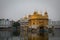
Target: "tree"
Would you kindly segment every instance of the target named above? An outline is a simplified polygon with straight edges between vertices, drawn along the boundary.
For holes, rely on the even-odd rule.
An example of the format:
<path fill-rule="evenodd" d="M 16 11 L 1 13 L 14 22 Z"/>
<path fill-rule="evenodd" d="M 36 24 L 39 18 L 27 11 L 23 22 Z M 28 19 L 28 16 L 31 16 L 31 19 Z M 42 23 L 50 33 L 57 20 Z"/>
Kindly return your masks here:
<path fill-rule="evenodd" d="M 18 36 L 20 33 L 20 31 L 18 30 L 20 26 L 20 23 L 16 22 L 14 22 L 13 25 L 12 25 L 14 29 L 13 30 L 13 34 L 14 36 Z"/>

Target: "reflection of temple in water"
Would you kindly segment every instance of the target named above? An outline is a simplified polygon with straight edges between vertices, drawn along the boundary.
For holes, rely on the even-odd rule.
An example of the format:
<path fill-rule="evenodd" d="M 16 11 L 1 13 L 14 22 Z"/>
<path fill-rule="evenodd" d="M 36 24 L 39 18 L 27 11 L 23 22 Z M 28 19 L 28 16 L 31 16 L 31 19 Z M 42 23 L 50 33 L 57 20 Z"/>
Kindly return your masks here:
<path fill-rule="evenodd" d="M 38 35 L 37 33 L 33 34 L 34 33 L 29 33 L 28 38 L 28 40 L 48 40 L 48 35 L 42 36 Z"/>

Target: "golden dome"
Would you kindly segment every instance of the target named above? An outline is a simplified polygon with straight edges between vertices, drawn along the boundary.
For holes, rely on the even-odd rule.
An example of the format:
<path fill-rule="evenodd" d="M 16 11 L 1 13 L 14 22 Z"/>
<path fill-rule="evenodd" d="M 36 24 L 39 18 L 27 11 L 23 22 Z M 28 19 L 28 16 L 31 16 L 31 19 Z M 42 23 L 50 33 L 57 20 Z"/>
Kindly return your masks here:
<path fill-rule="evenodd" d="M 24 19 L 27 19 L 27 16 L 25 16 Z"/>
<path fill-rule="evenodd" d="M 45 9 L 44 15 L 48 15 L 46 8 Z"/>
<path fill-rule="evenodd" d="M 46 10 L 44 13 L 44 16 L 48 17 L 48 14 Z"/>
<path fill-rule="evenodd" d="M 31 15 L 28 15 L 28 17 L 31 17 Z"/>
<path fill-rule="evenodd" d="M 36 11 L 34 11 L 34 15 L 38 14 L 38 12 Z"/>

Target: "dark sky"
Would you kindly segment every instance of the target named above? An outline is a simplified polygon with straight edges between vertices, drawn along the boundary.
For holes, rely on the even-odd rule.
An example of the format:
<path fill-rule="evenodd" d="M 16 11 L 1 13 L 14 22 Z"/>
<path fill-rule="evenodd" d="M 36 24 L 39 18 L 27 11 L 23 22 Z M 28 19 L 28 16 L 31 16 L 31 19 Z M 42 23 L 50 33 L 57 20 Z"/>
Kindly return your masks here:
<path fill-rule="evenodd" d="M 46 9 L 47 10 L 49 18 L 49 19 L 56 20 L 60 20 L 60 0 L 0 0 L 0 18 L 4 18 L 7 19 L 7 18 L 11 20 L 14 19 L 12 20 L 17 20 L 27 15 L 31 14 L 35 11 L 39 11 L 42 12 L 42 15 Z"/>

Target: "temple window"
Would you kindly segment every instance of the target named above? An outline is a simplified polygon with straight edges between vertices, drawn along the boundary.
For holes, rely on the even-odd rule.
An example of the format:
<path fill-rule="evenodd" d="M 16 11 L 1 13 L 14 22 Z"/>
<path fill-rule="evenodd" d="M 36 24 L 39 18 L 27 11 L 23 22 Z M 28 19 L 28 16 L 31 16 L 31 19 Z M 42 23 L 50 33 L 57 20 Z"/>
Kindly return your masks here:
<path fill-rule="evenodd" d="M 35 23 L 32 24 L 35 25 Z"/>

